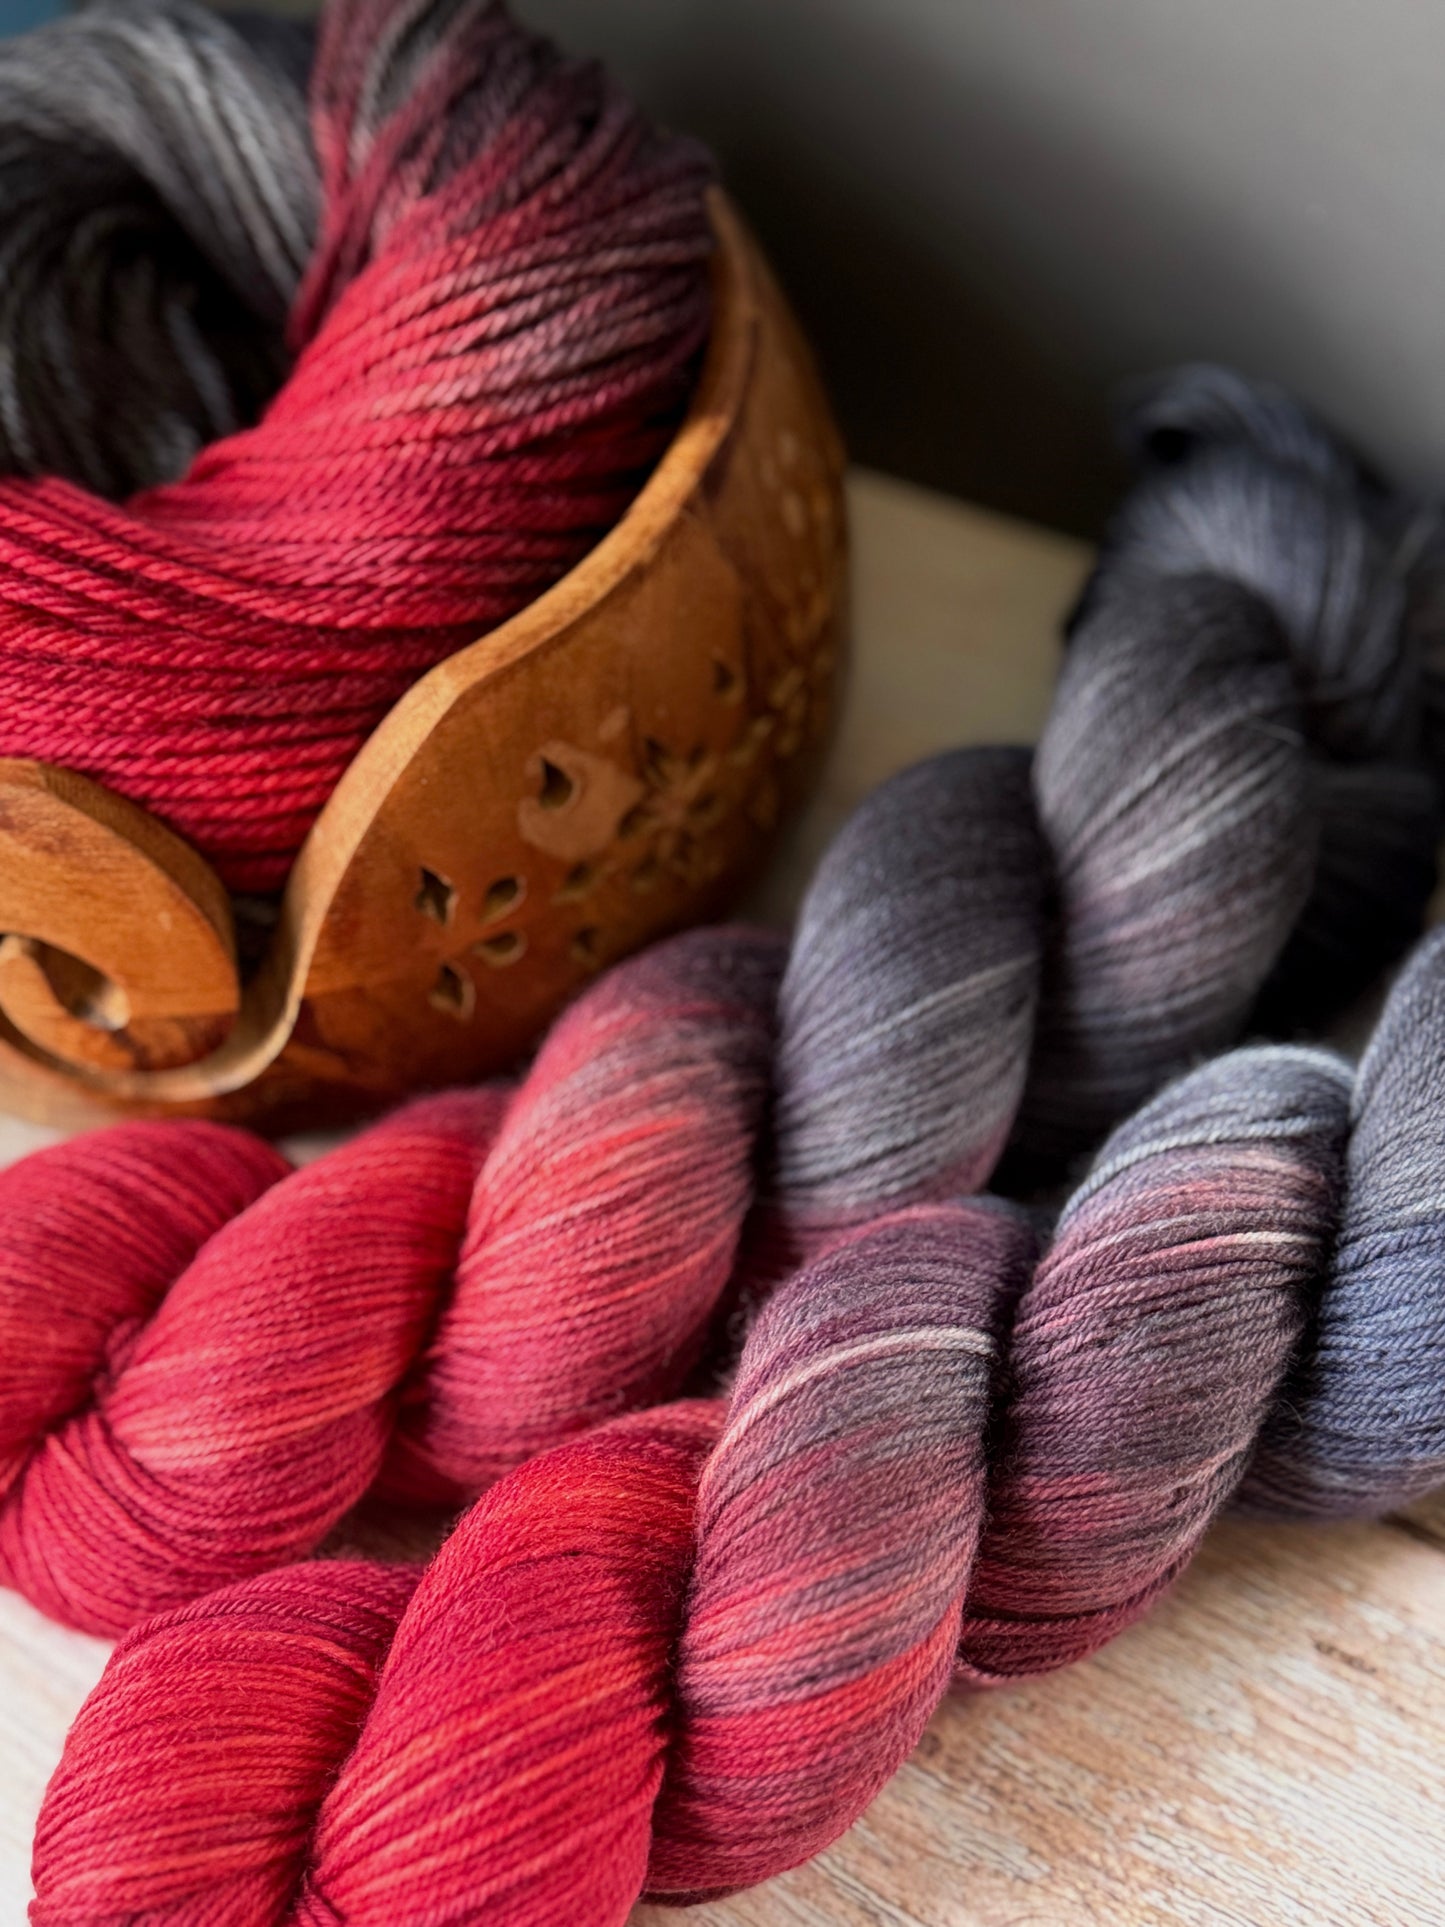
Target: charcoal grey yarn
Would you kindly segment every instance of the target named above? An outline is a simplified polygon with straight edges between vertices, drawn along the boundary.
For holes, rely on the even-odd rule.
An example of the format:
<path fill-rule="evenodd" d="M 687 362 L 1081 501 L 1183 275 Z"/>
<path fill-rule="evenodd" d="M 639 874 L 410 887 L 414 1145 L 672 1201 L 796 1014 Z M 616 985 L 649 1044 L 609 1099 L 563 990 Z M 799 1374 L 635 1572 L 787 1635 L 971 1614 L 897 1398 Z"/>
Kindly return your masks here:
<path fill-rule="evenodd" d="M 300 25 L 246 15 L 225 19 L 194 0 L 93 0 L 73 16 L 0 44 L 0 470 L 63 476 L 116 499 L 181 473 L 201 446 L 251 421 L 285 376 L 285 318 L 314 239 L 319 188 L 304 99 L 312 36 Z"/>
<path fill-rule="evenodd" d="M 1418 932 L 1433 880 L 1440 799 L 1422 721 L 1426 699 L 1412 624 L 1417 588 L 1404 535 L 1417 513 L 1285 396 L 1224 371 L 1191 366 L 1136 393 L 1125 427 L 1143 472 L 1121 510 L 1073 621 L 1054 704 L 1037 751 L 969 750 L 934 759 L 877 790 L 826 855 L 804 907 L 781 994 L 774 1162 L 793 1223 L 851 1223 L 902 1198 L 975 1190 L 990 1179 L 1006 1139 L 1009 1183 L 1045 1182 L 1175 1074 L 1248 1033 L 1292 1031 L 1345 1001 Z"/>

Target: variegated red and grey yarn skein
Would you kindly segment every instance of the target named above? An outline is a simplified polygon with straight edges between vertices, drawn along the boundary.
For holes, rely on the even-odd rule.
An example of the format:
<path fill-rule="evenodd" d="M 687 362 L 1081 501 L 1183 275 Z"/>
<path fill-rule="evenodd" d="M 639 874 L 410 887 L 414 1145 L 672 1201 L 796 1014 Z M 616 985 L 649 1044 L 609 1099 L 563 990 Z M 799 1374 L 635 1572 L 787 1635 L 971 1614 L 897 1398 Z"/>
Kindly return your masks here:
<path fill-rule="evenodd" d="M 536 599 L 615 525 L 677 430 L 710 325 L 709 160 L 697 143 L 655 131 L 596 64 L 568 60 L 489 0 L 327 0 L 315 36 L 300 24 L 221 14 L 197 0 L 92 0 L 67 18 L 0 44 L 0 752 L 93 776 L 161 817 L 199 848 L 233 891 L 272 892 L 343 772 L 388 710 L 426 670 Z"/>
<path fill-rule="evenodd" d="M 357 1562 L 312 1563 L 266 1574 L 143 1624 L 123 1640 L 72 1732 L 38 1824 L 32 1927 L 128 1922 L 259 1927 L 623 1927 L 635 1899 L 691 1900 L 759 1882 L 809 1857 L 847 1828 L 906 1757 L 951 1678 L 990 1683 L 1040 1673 L 1089 1653 L 1133 1621 L 1188 1562 L 1213 1516 L 1232 1497 L 1284 1517 L 1379 1513 L 1445 1478 L 1445 932 L 1425 943 L 1392 995 L 1358 1075 L 1331 1053 L 1295 1046 L 1252 1047 L 1209 1063 L 1168 1088 L 1112 1135 L 1036 1264 L 1029 1220 L 999 1199 L 911 1206 L 844 1235 L 779 1287 L 752 1325 L 728 1399 L 634 1412 L 520 1465 L 476 1503 L 426 1571 Z"/>
<path fill-rule="evenodd" d="M 977 1190 L 1013 1135 L 1019 1157 L 1085 1142 L 1199 1052 L 1227 1041 L 1292 964 L 1327 951 L 1346 985 L 1413 926 L 1430 876 L 1434 786 L 1415 754 L 1404 584 L 1383 536 L 1394 512 L 1288 404 L 1218 372 L 1191 370 L 1144 398 L 1139 416 L 1174 459 L 1133 497 L 1072 637 L 1058 700 L 1033 768 L 1020 750 L 957 751 L 900 776 L 866 804 L 823 862 L 789 951 L 780 937 L 724 929 L 676 939 L 612 972 L 562 1018 L 520 1085 L 424 1100 L 297 1176 L 259 1140 L 212 1125 L 133 1124 L 59 1147 L 0 1175 L 0 1575 L 52 1615 L 101 1633 L 312 1550 L 366 1492 L 455 1506 L 528 1456 L 619 1412 L 678 1394 L 701 1358 L 743 1270 L 763 1251 L 769 1276 L 879 1213 Z M 1231 526 L 1223 477 L 1249 477 L 1251 541 L 1266 504 L 1301 503 L 1302 551 L 1274 562 L 1279 608 L 1221 572 Z M 1318 659 L 1330 671 L 1316 733 L 1306 671 Z M 1239 574 L 1270 581 L 1262 556 L 1247 548 Z"/>

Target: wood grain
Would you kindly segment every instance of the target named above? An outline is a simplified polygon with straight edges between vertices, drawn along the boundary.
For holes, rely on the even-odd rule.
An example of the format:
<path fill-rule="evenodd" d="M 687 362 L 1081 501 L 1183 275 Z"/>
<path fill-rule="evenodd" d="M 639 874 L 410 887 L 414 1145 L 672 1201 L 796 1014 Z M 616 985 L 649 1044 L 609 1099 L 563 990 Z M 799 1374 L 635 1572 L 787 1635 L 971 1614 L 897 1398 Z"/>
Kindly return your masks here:
<path fill-rule="evenodd" d="M 910 1764 L 851 1833 L 816 1863 L 752 1893 L 694 1911 L 696 1927 L 1329 1927 L 1437 1927 L 1442 1920 L 1445 1728 L 1445 1504 L 1435 1500 L 1378 1527 L 1279 1529 L 1227 1521 L 1173 1595 L 1145 1621 L 1088 1664 L 1022 1689 L 947 1703 Z M 855 798 L 892 767 L 943 743 L 1030 735 L 1044 712 L 1056 654 L 1056 625 L 1087 560 L 1079 546 L 866 475 L 854 477 L 857 662 L 851 701 L 824 789 L 759 899 L 781 912 L 795 896 L 813 851 Z M 23 1922 L 30 1825 L 68 1719 L 102 1664 L 103 1647 L 44 1624 L 21 1601 L 0 1593 L 0 1927 Z M 49 1134 L 14 1124 L 0 1128 L 0 1147 L 11 1156 Z M 634 1927 L 663 1927 L 680 1916 L 639 1908 Z"/>

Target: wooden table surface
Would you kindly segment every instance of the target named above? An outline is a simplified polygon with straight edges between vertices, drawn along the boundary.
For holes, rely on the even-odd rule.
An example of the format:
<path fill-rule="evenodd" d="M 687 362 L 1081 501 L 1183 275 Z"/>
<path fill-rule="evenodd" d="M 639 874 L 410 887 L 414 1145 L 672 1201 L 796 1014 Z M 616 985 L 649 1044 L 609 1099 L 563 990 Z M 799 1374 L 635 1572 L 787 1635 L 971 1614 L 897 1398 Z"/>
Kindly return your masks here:
<path fill-rule="evenodd" d="M 851 1833 L 813 1865 L 746 1895 L 692 1912 L 694 1927 L 1303 1927 L 1439 1927 L 1445 1916 L 1445 1502 L 1380 1525 L 1327 1530 L 1224 1523 L 1168 1601 L 1094 1660 L 1023 1689 L 946 1703 L 913 1760 Z M 793 836 L 763 894 L 764 907 L 784 915 L 816 852 L 846 810 L 889 770 L 946 743 L 1030 738 L 1046 710 L 1059 621 L 1088 558 L 1078 545 L 866 474 L 854 479 L 857 655 L 849 708 L 823 795 Z M 26 1915 L 30 1829 L 68 1722 L 103 1665 L 105 1646 L 48 1625 L 13 1595 L 0 1593 L 0 1927 L 19 1927 Z M 36 1128 L 0 1121 L 0 1161 L 49 1138 Z M 677 1915 L 639 1908 L 634 1927 L 662 1927 Z"/>

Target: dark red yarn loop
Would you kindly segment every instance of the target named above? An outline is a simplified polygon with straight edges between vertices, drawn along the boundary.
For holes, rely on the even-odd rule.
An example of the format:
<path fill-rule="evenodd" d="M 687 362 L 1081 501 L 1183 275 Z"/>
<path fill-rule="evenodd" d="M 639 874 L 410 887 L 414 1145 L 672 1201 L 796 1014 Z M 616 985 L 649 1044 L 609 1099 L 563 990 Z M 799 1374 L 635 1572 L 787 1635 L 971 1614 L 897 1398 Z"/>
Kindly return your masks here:
<path fill-rule="evenodd" d="M 0 479 L 0 755 L 39 758 L 95 777 L 162 816 L 204 852 L 236 891 L 274 890 L 345 767 L 394 701 L 428 668 L 524 606 L 562 575 L 617 521 L 674 432 L 708 327 L 708 161 L 692 142 L 656 135 L 595 66 L 569 62 L 484 0 L 420 9 L 408 0 L 330 0 L 312 78 L 312 131 L 321 171 L 321 231 L 290 321 L 296 367 L 258 425 L 207 447 L 183 479 L 116 506 L 62 479 Z M 403 56 L 423 27 L 433 40 L 413 72 Z M 395 99 L 384 84 L 400 70 L 410 85 Z"/>

